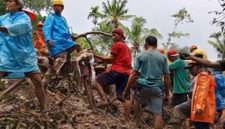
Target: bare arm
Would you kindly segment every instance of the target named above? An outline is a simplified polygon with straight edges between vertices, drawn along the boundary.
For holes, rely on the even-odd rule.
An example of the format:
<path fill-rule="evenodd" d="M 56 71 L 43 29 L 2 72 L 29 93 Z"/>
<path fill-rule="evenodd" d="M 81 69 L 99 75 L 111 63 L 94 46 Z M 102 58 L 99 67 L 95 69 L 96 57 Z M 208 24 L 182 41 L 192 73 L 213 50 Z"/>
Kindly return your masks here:
<path fill-rule="evenodd" d="M 204 59 L 200 58 L 190 55 L 189 58 L 207 67 L 216 68 L 221 68 L 221 66 L 219 62 L 214 62 Z"/>
<path fill-rule="evenodd" d="M 165 91 L 165 96 L 168 97 L 169 97 L 170 81 L 170 75 L 171 74 L 168 73 L 164 74 L 164 85 L 165 89 L 164 87 Z"/>
<path fill-rule="evenodd" d="M 99 59 L 103 61 L 105 61 L 109 63 L 111 63 L 115 57 L 113 54 L 110 54 L 110 56 L 102 56 L 94 54 L 94 57 Z"/>
<path fill-rule="evenodd" d="M 137 71 L 133 70 L 132 71 L 129 77 L 126 87 L 125 87 L 123 95 L 124 95 L 129 91 L 131 87 L 136 81 L 139 75 L 139 73 Z"/>

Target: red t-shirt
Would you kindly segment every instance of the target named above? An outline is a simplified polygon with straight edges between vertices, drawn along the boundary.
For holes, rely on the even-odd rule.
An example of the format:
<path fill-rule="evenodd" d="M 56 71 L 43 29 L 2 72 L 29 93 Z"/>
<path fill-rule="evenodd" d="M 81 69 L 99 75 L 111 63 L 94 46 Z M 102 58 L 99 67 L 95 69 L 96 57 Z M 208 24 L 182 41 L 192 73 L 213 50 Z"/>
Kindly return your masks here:
<path fill-rule="evenodd" d="M 131 70 L 131 54 L 130 50 L 127 45 L 123 42 L 115 42 L 112 47 L 111 52 L 115 57 L 113 61 L 112 62 L 111 71 L 115 71 L 120 73 L 124 73 L 129 75 Z"/>

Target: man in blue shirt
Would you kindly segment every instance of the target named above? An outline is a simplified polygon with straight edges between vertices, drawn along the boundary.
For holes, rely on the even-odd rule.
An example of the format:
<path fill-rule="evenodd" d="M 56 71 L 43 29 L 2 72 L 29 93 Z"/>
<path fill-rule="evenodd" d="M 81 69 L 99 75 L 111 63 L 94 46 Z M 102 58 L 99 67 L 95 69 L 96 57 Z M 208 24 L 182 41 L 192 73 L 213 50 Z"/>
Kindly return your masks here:
<path fill-rule="evenodd" d="M 169 96 L 168 92 L 168 88 L 170 84 L 169 68 L 168 67 L 167 58 L 157 50 L 157 40 L 154 36 L 150 36 L 146 38 L 145 45 L 145 50 L 138 54 L 134 62 L 133 70 L 132 71 L 128 80 L 127 86 L 126 87 L 123 93 L 123 98 L 129 91 L 130 87 L 134 84 L 135 84 L 136 90 L 136 96 L 135 96 L 139 104 L 146 107 L 144 108 L 149 112 L 153 113 L 155 118 L 154 121 L 154 128 L 157 129 L 161 129 L 163 125 L 162 122 L 162 115 L 163 97 L 163 93 L 162 89 L 165 88 L 162 86 L 165 86 L 166 93 L 166 97 L 167 97 Z M 163 80 L 164 77 L 164 82 Z"/>
<path fill-rule="evenodd" d="M 59 57 L 63 58 L 68 61 L 70 59 L 71 53 L 75 50 L 77 50 L 77 52 L 80 52 L 81 49 L 79 44 L 73 41 L 72 42 L 71 36 L 68 25 L 66 20 L 61 14 L 64 8 L 64 4 L 62 0 L 53 0 L 52 2 L 54 13 L 50 13 L 46 19 L 43 26 L 43 30 L 45 41 L 49 51 L 49 55 L 54 58 L 54 59 Z M 49 81 L 51 77 L 51 73 L 54 71 L 58 71 L 62 66 L 64 63 L 64 61 L 59 61 L 58 64 L 55 60 L 54 64 L 52 63 L 50 63 L 50 67 L 46 73 L 45 76 L 42 81 L 45 86 Z M 53 66 L 57 66 L 55 67 L 53 69 Z M 53 60 L 49 61 L 52 62 L 53 62 Z"/>
<path fill-rule="evenodd" d="M 55 57 L 59 54 L 64 52 L 68 52 L 68 56 L 73 50 L 77 49 L 79 52 L 80 46 L 76 42 L 72 41 L 71 36 L 68 25 L 66 20 L 61 14 L 64 8 L 64 4 L 62 0 L 54 0 L 52 1 L 54 13 L 50 13 L 46 19 L 44 23 L 43 30 L 46 43 L 48 47 L 50 56 Z"/>
<path fill-rule="evenodd" d="M 23 78 L 25 74 L 25 76 L 30 78 L 35 87 L 38 99 L 40 103 L 41 109 L 45 109 L 45 96 L 44 89 L 41 82 L 40 71 L 37 62 L 37 58 L 35 49 L 33 48 L 32 39 L 32 28 L 31 21 L 27 14 L 22 10 L 24 4 L 23 0 L 6 0 L 6 10 L 8 13 L 4 15 L 0 16 L 0 71 L 0 78 L 7 76 L 12 73 L 19 73 Z"/>

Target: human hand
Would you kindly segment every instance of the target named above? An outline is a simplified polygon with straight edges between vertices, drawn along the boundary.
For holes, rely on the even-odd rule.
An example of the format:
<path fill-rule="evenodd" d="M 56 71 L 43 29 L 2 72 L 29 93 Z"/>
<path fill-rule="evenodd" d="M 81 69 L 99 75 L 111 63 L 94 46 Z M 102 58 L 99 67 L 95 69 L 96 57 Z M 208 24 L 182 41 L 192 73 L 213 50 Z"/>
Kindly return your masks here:
<path fill-rule="evenodd" d="M 163 99 L 164 104 L 165 103 L 168 103 L 170 99 L 170 96 L 169 95 L 165 95 Z"/>
<path fill-rule="evenodd" d="M 188 53 L 179 53 L 181 59 L 186 60 L 190 59 L 190 54 Z"/>
<path fill-rule="evenodd" d="M 6 33 L 7 33 L 7 28 L 3 26 L 0 26 L 0 31 Z"/>
<path fill-rule="evenodd" d="M 204 111 L 202 109 L 196 109 L 196 114 L 200 114 Z"/>
<path fill-rule="evenodd" d="M 49 47 L 52 47 L 53 45 L 53 41 L 52 40 L 48 40 L 47 43 Z"/>
<path fill-rule="evenodd" d="M 125 101 L 127 94 L 127 92 L 125 90 L 122 94 L 122 101 Z"/>

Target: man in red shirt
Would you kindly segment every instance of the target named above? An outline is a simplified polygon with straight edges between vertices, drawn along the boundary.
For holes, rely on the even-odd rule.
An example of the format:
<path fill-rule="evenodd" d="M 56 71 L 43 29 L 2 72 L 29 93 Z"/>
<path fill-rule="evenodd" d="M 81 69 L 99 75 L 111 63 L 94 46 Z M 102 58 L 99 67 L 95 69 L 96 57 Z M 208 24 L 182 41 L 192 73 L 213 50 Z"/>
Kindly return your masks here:
<path fill-rule="evenodd" d="M 128 95 L 127 98 L 124 100 L 123 101 L 122 100 L 122 94 L 128 80 L 131 68 L 131 54 L 130 50 L 124 41 L 125 37 L 122 29 L 121 28 L 117 28 L 112 31 L 112 37 L 114 42 L 112 48 L 111 47 L 111 52 L 109 56 L 103 56 L 95 55 L 95 57 L 99 59 L 107 62 L 112 64 L 110 70 L 99 75 L 96 80 L 97 84 L 96 83 L 96 88 L 101 97 L 101 98 L 104 103 L 108 103 L 108 101 L 103 89 L 103 87 L 106 87 L 112 85 L 110 84 L 115 84 L 116 86 L 116 93 L 117 99 L 123 102 L 123 104 L 125 115 L 125 119 L 127 119 L 129 118 L 130 108 L 130 103 Z"/>

